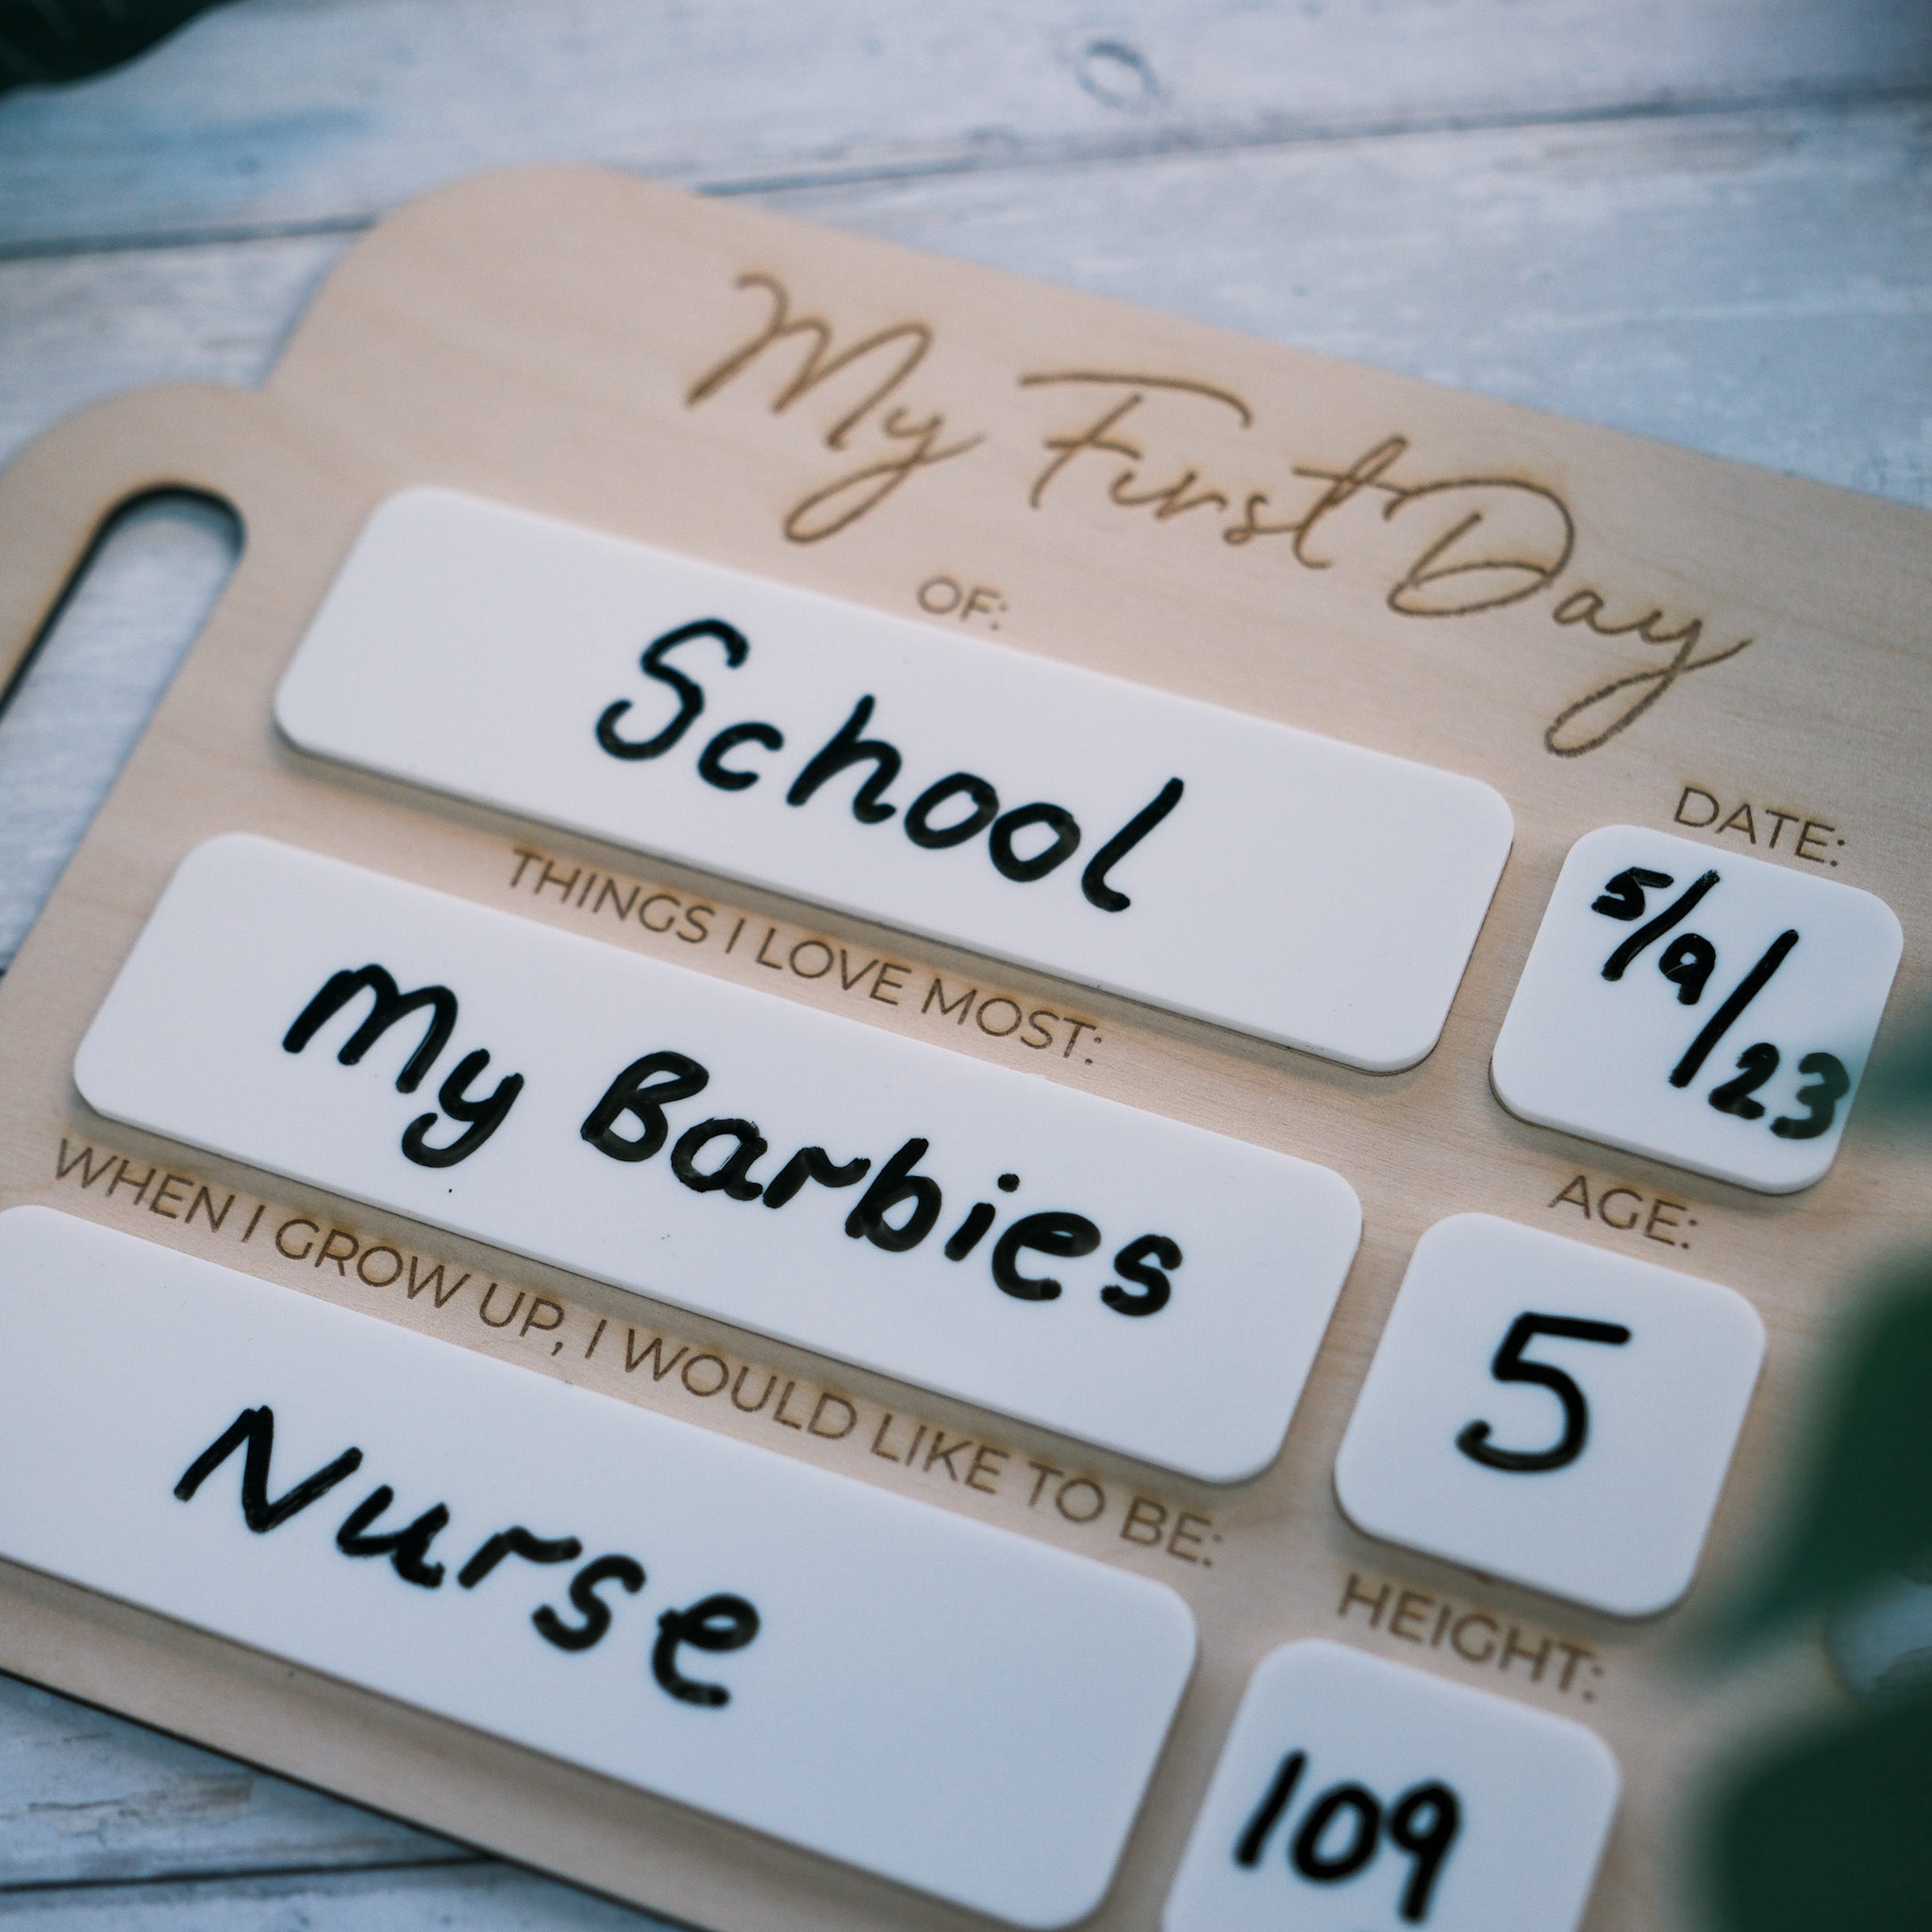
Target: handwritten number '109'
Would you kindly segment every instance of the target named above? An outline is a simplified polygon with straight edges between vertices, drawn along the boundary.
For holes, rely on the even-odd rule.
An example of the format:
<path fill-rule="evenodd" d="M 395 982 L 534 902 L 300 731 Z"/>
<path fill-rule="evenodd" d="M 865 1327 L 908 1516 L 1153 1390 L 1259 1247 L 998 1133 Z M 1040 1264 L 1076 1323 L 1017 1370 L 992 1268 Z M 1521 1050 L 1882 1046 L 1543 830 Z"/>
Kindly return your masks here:
<path fill-rule="evenodd" d="M 1524 1359 L 1524 1350 L 1539 1336 L 1620 1346 L 1631 1340 L 1631 1330 L 1621 1324 L 1525 1312 L 1514 1320 L 1491 1363 L 1491 1374 L 1498 1381 L 1534 1384 L 1550 1390 L 1561 1406 L 1564 1425 L 1557 1441 L 1546 1449 L 1529 1451 L 1503 1449 L 1491 1444 L 1491 1424 L 1485 1421 L 1471 1422 L 1456 1437 L 1457 1450 L 1485 1467 L 1510 1473 L 1546 1473 L 1565 1467 L 1580 1457 L 1588 1441 L 1589 1412 L 1585 1396 L 1570 1375 L 1550 1364 Z"/>
<path fill-rule="evenodd" d="M 1351 1879 L 1374 1863 L 1383 1836 L 1414 1862 L 1397 1907 L 1404 1922 L 1415 1924 L 1426 1920 L 1433 1890 L 1460 1826 L 1460 1804 L 1455 1791 L 1439 1781 L 1424 1782 L 1402 1794 L 1385 1816 L 1379 1800 L 1358 1782 L 1346 1781 L 1332 1787 L 1312 1801 L 1288 1845 L 1289 1864 L 1302 1878 L 1316 1885 L 1333 1885 Z M 1290 1807 L 1307 1764 L 1307 1754 L 1297 1749 L 1283 1757 L 1254 1813 L 1247 1820 L 1234 1848 L 1234 1863 L 1243 1870 L 1257 1868 L 1273 1832 Z M 1345 1818 L 1348 1822 L 1338 1834 L 1337 1822 Z"/>

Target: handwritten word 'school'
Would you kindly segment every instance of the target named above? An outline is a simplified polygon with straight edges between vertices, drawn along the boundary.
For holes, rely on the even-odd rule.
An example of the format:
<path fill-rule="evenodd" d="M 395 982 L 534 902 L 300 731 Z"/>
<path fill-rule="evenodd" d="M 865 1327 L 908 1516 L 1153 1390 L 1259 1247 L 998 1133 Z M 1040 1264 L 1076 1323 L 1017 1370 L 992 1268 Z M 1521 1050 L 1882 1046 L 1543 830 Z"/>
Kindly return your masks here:
<path fill-rule="evenodd" d="M 943 851 L 985 837 L 988 858 L 1002 877 L 1029 885 L 1058 870 L 1083 845 L 1083 827 L 1068 808 L 1043 799 L 1005 808 L 991 781 L 960 770 L 936 778 L 906 806 L 900 825 L 914 846 Z M 743 665 L 752 647 L 741 630 L 718 618 L 707 617 L 675 627 L 656 639 L 641 654 L 641 671 L 675 695 L 675 713 L 641 737 L 626 736 L 633 700 L 621 698 L 611 702 L 595 722 L 596 743 L 612 758 L 626 761 L 655 760 L 675 748 L 707 707 L 704 688 L 686 671 L 667 661 L 670 652 L 708 639 L 721 648 L 727 670 Z M 784 795 L 788 807 L 804 808 L 829 783 L 856 768 L 865 771 L 850 800 L 851 814 L 860 824 L 881 825 L 900 809 L 884 796 L 900 776 L 904 761 L 900 749 L 883 738 L 868 737 L 876 700 L 859 695 L 844 724 L 797 771 Z M 1105 913 L 1124 912 L 1132 899 L 1110 882 L 1110 874 L 1179 805 L 1186 788 L 1174 776 L 1095 850 L 1080 875 L 1080 891 L 1089 904 Z M 764 773 L 743 760 L 755 746 L 764 755 L 784 750 L 787 734 L 769 721 L 740 721 L 711 734 L 695 758 L 698 776 L 724 793 L 742 792 L 759 782 Z"/>

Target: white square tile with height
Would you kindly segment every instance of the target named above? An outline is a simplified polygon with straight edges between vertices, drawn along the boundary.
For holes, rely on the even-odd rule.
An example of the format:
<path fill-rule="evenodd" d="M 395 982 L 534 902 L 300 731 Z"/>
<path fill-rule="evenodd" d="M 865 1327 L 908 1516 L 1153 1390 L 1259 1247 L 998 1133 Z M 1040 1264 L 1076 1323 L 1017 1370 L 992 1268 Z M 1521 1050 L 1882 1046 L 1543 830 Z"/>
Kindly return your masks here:
<path fill-rule="evenodd" d="M 1434 1932 L 1571 1932 L 1581 1916 L 1618 1799 L 1620 1777 L 1609 1751 L 1586 1726 L 1319 1639 L 1287 1644 L 1263 1659 L 1250 1682 L 1189 1842 L 1163 1920 L 1164 1932 L 1375 1932 L 1420 1924 Z"/>

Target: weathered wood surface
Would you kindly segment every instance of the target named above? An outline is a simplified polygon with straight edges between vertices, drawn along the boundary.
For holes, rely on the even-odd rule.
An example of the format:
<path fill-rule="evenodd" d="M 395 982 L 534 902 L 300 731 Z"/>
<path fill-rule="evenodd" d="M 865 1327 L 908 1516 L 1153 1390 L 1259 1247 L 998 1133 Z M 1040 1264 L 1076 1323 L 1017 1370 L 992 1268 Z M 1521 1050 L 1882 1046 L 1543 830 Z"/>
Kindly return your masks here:
<path fill-rule="evenodd" d="M 738 0 L 638 7 L 633 0 L 253 0 L 206 17 L 134 68 L 58 94 L 17 96 L 0 117 L 0 245 L 12 252 L 308 225 L 351 226 L 407 195 L 482 168 L 540 159 L 596 159 L 694 186 L 749 190 L 888 174 L 1030 167 L 1063 160 L 1494 121 L 1536 121 L 1765 101 L 1819 101 L 1922 89 L 1932 81 L 1932 16 L 1886 0 L 1395 0 L 1367 9 L 1327 0 L 1278 7 L 1226 0 L 1117 0 L 1106 8 L 1020 0 L 906 8 L 886 0 Z"/>
<path fill-rule="evenodd" d="M 92 1888 L 76 1891 L 31 1891 L 0 1896 L 0 1922 L 54 1932 L 445 1932 L 454 1925 L 474 1932 L 673 1932 L 670 1924 L 494 1862 L 476 1861 L 458 1867 L 372 1868 L 345 1873 L 293 1871 L 278 1875 Z"/>
<path fill-rule="evenodd" d="M 1363 138 L 763 191 L 758 200 L 787 212 L 1704 449 L 1915 502 L 1931 502 L 1932 198 L 1926 188 L 1932 129 L 1924 101 L 1733 111 Z M 101 393 L 175 376 L 257 380 L 343 242 L 324 235 L 0 260 L 0 461 L 38 428 Z"/>
<path fill-rule="evenodd" d="M 252 0 L 207 19 L 134 68 L 78 89 L 0 101 L 0 461 L 67 409 L 118 388 L 190 375 L 255 381 L 349 233 L 406 194 L 480 167 L 542 158 L 601 160 L 758 199 L 827 222 L 1921 504 L 1932 504 L 1931 11 L 1878 0 L 1457 0 L 1385 7 L 1074 6 L 639 8 L 620 0 Z M 61 1926 L 613 1926 L 643 1919 L 33 1689 L 0 1679 L 0 1916 Z M 211 517 L 176 511 L 134 530 L 51 641 L 0 724 L 0 960 L 51 879 L 220 578 L 225 543 Z"/>
<path fill-rule="evenodd" d="M 11 1678 L 0 1677 L 0 1894 L 30 1888 L 120 1885 L 197 1870 L 281 1871 L 449 1861 L 474 1856 L 398 1824 L 343 1805 Z"/>

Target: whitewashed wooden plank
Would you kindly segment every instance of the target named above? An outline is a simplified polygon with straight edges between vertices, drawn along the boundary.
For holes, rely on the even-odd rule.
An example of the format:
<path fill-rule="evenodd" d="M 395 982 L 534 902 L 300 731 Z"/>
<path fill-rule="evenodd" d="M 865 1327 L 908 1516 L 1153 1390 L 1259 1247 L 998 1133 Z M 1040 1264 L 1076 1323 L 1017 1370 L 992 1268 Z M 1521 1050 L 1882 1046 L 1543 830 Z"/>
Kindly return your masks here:
<path fill-rule="evenodd" d="M 757 199 L 840 225 L 1909 502 L 1932 503 L 1932 200 L 1924 192 L 1932 128 L 1917 106 L 1883 103 L 1854 109 L 1761 110 L 1571 126 L 1456 131 L 1208 155 L 771 192 Z M 180 375 L 257 380 L 341 242 L 314 237 L 0 264 L 0 461 L 31 432 L 96 395 Z"/>
<path fill-rule="evenodd" d="M 1021 196 L 1006 181 L 976 177 L 795 191 L 773 202 L 790 211 L 1305 347 L 1836 484 L 1932 506 L 1932 122 L 1920 105 L 1772 111 L 1564 126 L 1458 131 L 1035 172 Z"/>
<path fill-rule="evenodd" d="M 724 0 L 646 6 L 617 0 L 253 0 L 210 13 L 132 66 L 68 91 L 23 90 L 0 102 L 0 249 L 18 251 L 157 235 L 352 223 L 439 182 L 483 168 L 533 160 L 601 160 L 698 185 L 741 186 L 1292 140 L 1366 130 L 1846 94 L 1932 86 L 1932 9 L 1883 0 L 1385 0 L 1383 5 L 1256 6 L 1251 0 L 965 0 L 909 8 L 885 0 Z"/>
<path fill-rule="evenodd" d="M 0 1899 L 24 1888 L 141 1880 L 190 1871 L 225 1873 L 474 1860 L 475 1853 L 8 1677 L 0 1676 Z"/>
<path fill-rule="evenodd" d="M 0 262 L 0 464 L 30 436 L 84 403 L 123 389 L 171 379 L 200 378 L 247 384 L 261 379 L 282 340 L 344 243 L 336 237 Z"/>
<path fill-rule="evenodd" d="M 205 1880 L 197 1882 L 0 1893 L 0 1924 L 25 1932 L 444 1932 L 456 1925 L 467 1932 L 677 1932 L 668 1922 L 499 1863 Z"/>

